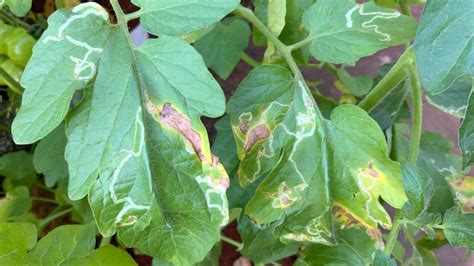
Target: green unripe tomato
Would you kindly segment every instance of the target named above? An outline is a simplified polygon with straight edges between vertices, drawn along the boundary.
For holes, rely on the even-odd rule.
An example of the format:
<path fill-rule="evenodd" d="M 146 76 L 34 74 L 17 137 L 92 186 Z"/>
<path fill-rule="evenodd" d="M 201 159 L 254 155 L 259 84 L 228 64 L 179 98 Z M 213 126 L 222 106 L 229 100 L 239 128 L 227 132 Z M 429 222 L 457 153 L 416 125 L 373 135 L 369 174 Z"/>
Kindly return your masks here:
<path fill-rule="evenodd" d="M 0 56 L 1 54 L 6 55 L 7 53 L 7 37 L 14 32 L 14 28 L 8 25 L 4 24 L 0 24 Z"/>
<path fill-rule="evenodd" d="M 2 55 L 0 55 L 0 67 L 8 58 L 6 56 Z M 0 86 L 5 86 L 6 84 L 2 78 L 0 76 Z"/>
<path fill-rule="evenodd" d="M 23 68 L 20 66 L 14 63 L 12 60 L 8 59 L 7 59 L 0 65 L 0 69 L 1 67 L 15 82 L 20 83 L 21 77 L 23 72 Z"/>
<path fill-rule="evenodd" d="M 11 43 L 8 47 L 7 54 L 10 59 L 18 65 L 22 66 L 22 67 L 26 66 L 27 63 L 30 58 L 32 53 L 32 49 L 36 41 L 33 37 L 27 34 L 23 35 L 22 35 L 17 38 L 15 43 Z"/>

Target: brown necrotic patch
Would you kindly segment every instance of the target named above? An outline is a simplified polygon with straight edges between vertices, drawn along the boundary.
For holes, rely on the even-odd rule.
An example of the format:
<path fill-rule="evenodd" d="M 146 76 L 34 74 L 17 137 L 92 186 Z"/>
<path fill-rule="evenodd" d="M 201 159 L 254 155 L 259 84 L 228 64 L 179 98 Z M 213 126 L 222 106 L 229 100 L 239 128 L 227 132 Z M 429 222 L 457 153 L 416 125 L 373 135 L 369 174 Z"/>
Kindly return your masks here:
<path fill-rule="evenodd" d="M 246 152 L 250 151 L 255 144 L 259 141 L 265 139 L 269 137 L 270 133 L 266 125 L 265 124 L 261 124 L 252 129 L 248 134 L 246 144 L 245 142 L 244 148 Z"/>
<path fill-rule="evenodd" d="M 178 131 L 183 136 L 191 143 L 196 154 L 197 154 L 201 161 L 207 160 L 203 153 L 202 148 L 202 140 L 200 134 L 192 128 L 191 122 L 188 118 L 184 116 L 172 107 L 170 103 L 165 103 L 160 113 L 160 121 Z"/>
<path fill-rule="evenodd" d="M 341 228 L 344 228 L 361 227 L 371 228 L 374 227 L 366 223 L 343 207 L 339 205 L 334 205 L 332 209 L 332 214 L 335 219 L 341 226 Z"/>

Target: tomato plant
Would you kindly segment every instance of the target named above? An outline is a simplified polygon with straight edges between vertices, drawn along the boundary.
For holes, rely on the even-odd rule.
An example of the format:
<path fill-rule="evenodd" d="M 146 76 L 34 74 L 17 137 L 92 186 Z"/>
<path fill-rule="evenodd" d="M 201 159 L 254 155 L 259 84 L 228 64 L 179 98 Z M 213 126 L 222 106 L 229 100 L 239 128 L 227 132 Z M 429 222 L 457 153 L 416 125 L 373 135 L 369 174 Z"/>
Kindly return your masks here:
<path fill-rule="evenodd" d="M 437 265 L 434 250 L 447 244 L 474 250 L 474 178 L 467 176 L 474 161 L 473 66 L 474 1 L 377 0 L 373 1 L 335 0 L 217 0 L 131 0 L 137 11 L 125 12 L 118 0 L 110 0 L 111 11 L 96 3 L 62 2 L 48 20 L 48 26 L 37 42 L 24 28 L 0 24 L 0 63 L 2 83 L 21 96 L 21 106 L 17 106 L 10 132 L 16 144 L 29 147 L 0 157 L 0 175 L 4 176 L 0 209 L 0 263 L 5 265 L 22 264 L 85 264 L 135 265 L 138 254 L 151 256 L 155 265 L 217 264 L 222 241 L 235 245 L 242 256 L 257 264 L 273 263 L 291 256 L 297 265 Z M 427 102 L 462 120 L 459 130 L 460 157 L 453 152 L 453 144 L 441 135 L 422 130 L 423 106 Z M 393 65 L 382 66 L 379 76 L 352 75 L 348 69 L 362 59 L 392 46 L 405 46 L 404 52 Z M 228 79 L 241 59 L 253 68 L 228 99 L 210 70 L 221 79 Z M 328 96 L 318 89 L 319 82 L 308 81 L 300 69 L 324 69 L 334 77 L 339 97 Z M 137 46 L 132 39 L 127 25 L 137 19 L 145 31 L 155 36 Z M 0 0 L 13 14 L 24 16 L 31 6 L 31 1 Z M 242 243 L 223 235 L 221 229 L 235 220 Z M 256 47 L 264 47 L 263 58 L 258 60 L 246 53 L 250 38 Z M 211 141 L 203 117 L 217 119 L 215 140 Z M 32 208 L 38 204 L 52 205 L 46 216 L 37 215 Z M 412 5 L 425 6 L 419 23 L 411 14 Z M 397 239 L 403 235 L 405 244 Z"/>

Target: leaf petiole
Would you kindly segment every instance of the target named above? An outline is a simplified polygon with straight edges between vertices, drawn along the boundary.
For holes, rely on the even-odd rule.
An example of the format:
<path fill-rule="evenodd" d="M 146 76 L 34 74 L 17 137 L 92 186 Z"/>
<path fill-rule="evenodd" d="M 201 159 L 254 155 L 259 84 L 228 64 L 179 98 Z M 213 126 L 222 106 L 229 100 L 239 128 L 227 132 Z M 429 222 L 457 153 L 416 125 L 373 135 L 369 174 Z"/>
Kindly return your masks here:
<path fill-rule="evenodd" d="M 303 40 L 288 46 L 287 46 L 290 51 L 293 51 L 301 48 L 307 45 L 313 41 L 315 37 L 309 36 L 305 39 L 303 39 Z"/>
<path fill-rule="evenodd" d="M 242 55 L 242 60 L 249 65 L 254 68 L 260 65 L 261 65 L 261 63 L 254 59 L 246 53 L 244 52 Z"/>
<path fill-rule="evenodd" d="M 39 231 L 43 231 L 50 223 L 59 218 L 65 215 L 70 213 L 73 209 L 73 206 L 62 211 L 60 211 L 56 213 L 54 213 L 45 218 L 41 220 L 38 227 Z"/>
<path fill-rule="evenodd" d="M 241 250 L 243 248 L 243 244 L 236 241 L 223 235 L 221 235 L 221 240 L 234 246 L 238 249 L 236 250 Z"/>
<path fill-rule="evenodd" d="M 6 84 L 11 91 L 19 95 L 23 95 L 22 94 L 23 89 L 21 88 L 20 84 L 15 81 L 11 76 L 2 69 L 0 67 L 0 79 L 3 79 Z"/>

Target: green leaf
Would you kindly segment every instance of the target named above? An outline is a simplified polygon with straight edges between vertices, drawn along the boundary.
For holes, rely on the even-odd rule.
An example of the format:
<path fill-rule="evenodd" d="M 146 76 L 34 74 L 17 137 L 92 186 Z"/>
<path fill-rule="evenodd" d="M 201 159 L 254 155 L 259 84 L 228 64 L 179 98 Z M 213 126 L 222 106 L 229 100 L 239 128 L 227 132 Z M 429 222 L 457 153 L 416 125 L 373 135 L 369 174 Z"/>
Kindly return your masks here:
<path fill-rule="evenodd" d="M 18 187 L 13 190 L 6 193 L 6 196 L 0 199 L 0 222 L 6 222 L 12 218 L 18 216 L 24 215 L 31 209 L 32 205 L 32 201 L 29 196 L 29 192 L 28 188 L 24 187 Z"/>
<path fill-rule="evenodd" d="M 373 81 L 369 76 L 360 76 L 354 77 L 343 68 L 339 68 L 337 72 L 338 76 L 348 90 L 348 94 L 349 93 L 357 97 L 361 97 L 365 95 L 372 89 Z"/>
<path fill-rule="evenodd" d="M 471 79 L 470 78 L 466 80 L 458 80 L 451 85 L 447 90 L 441 93 L 436 95 L 432 95 L 428 93 L 425 94 L 426 98 L 430 104 L 445 112 L 458 117 L 463 118 L 465 115 L 467 108 L 472 85 Z"/>
<path fill-rule="evenodd" d="M 229 18 L 217 23 L 213 30 L 208 34 L 196 42 L 195 42 L 194 46 L 198 52 L 202 55 L 207 66 L 217 73 L 222 79 L 227 79 L 241 58 L 244 50 L 247 47 L 250 34 L 250 28 L 246 22 L 239 18 Z"/>
<path fill-rule="evenodd" d="M 25 89 L 22 99 L 22 105 L 12 125 L 12 134 L 16 144 L 30 144 L 46 136 L 61 123 L 69 109 L 70 102 L 76 90 L 84 88 L 95 75 L 98 61 L 103 50 L 103 45 L 109 33 L 108 12 L 96 3 L 86 3 L 76 7 L 71 11 L 64 9 L 59 10 L 49 17 L 48 22 L 49 26 L 33 49 L 33 54 L 22 76 L 21 84 Z"/>
<path fill-rule="evenodd" d="M 132 258 L 125 250 L 109 245 L 105 245 L 96 250 L 92 250 L 87 256 L 67 260 L 66 264 L 71 266 L 94 265 L 127 265 L 138 265 Z"/>
<path fill-rule="evenodd" d="M 105 45 L 93 91 L 85 94 L 83 101 L 72 113 L 67 125 L 68 143 L 66 149 L 66 158 L 69 164 L 70 176 L 69 196 L 73 199 L 79 199 L 87 194 L 100 232 L 107 237 L 117 233 L 121 242 L 130 247 L 134 247 L 151 256 L 179 264 L 189 264 L 201 261 L 212 247 L 220 238 L 220 226 L 227 223 L 228 213 L 225 191 L 229 182 L 223 166 L 211 154 L 205 128 L 199 118 L 203 115 L 214 117 L 220 116 L 224 111 L 224 96 L 219 86 L 207 69 L 201 56 L 186 42 L 177 38 L 163 35 L 158 39 L 146 41 L 140 48 L 130 47 L 123 29 L 115 29 Z"/>
<path fill-rule="evenodd" d="M 221 255 L 222 247 L 222 242 L 217 242 L 211 250 L 202 261 L 194 265 L 199 266 L 219 266 L 219 260 Z"/>
<path fill-rule="evenodd" d="M 438 94 L 444 91 L 460 78 L 466 77 L 468 78 L 474 75 L 474 68 L 472 64 L 474 57 L 473 43 L 472 39 L 474 34 L 474 20 L 472 20 L 474 13 L 474 2 L 470 1 L 443 0 L 439 1 L 428 1 L 424 9 L 423 15 L 421 19 L 414 45 L 414 50 L 416 55 L 418 68 L 425 90 L 432 95 Z"/>
<path fill-rule="evenodd" d="M 66 225 L 56 228 L 39 241 L 35 247 L 30 253 L 31 256 L 38 259 L 42 265 L 57 265 L 72 258 L 82 257 L 88 254 L 90 250 L 93 250 L 95 245 L 95 225 Z"/>
<path fill-rule="evenodd" d="M 239 0 L 204 0 L 200 1 L 192 0 L 132 0 L 132 3 L 140 7 L 140 21 L 145 30 L 156 35 L 166 34 L 171 35 L 178 35 L 191 32 L 198 29 L 206 27 L 221 20 L 224 16 L 231 12 L 239 4 Z"/>
<path fill-rule="evenodd" d="M 20 186 L 24 186 L 29 187 L 37 182 L 37 175 L 33 166 L 32 155 L 24 151 L 19 151 L 15 152 L 9 153 L 0 157 L 0 175 L 6 177 L 3 188 L 8 191 L 8 188 L 12 188 Z M 9 186 L 4 185 L 6 181 Z"/>
<path fill-rule="evenodd" d="M 27 251 L 33 249 L 36 243 L 37 239 L 37 230 L 35 225 L 27 223 L 0 223 L 0 264 L 5 265 L 15 265 L 11 263 L 15 263 L 17 265 L 20 263 L 24 265 L 34 262 L 34 261 L 28 259 L 27 255 Z"/>
<path fill-rule="evenodd" d="M 448 210 L 447 210 L 444 216 L 442 227 L 445 235 L 451 245 L 461 247 L 465 247 L 471 250 L 474 250 L 474 213 L 466 214 L 462 214 L 457 207 L 454 207 Z"/>
<path fill-rule="evenodd" d="M 330 121 L 322 118 L 304 84 L 294 80 L 287 69 L 275 66 L 262 66 L 253 70 L 241 84 L 228 104 L 228 108 L 238 152 L 241 162 L 238 170 L 239 180 L 244 187 L 263 178 L 255 194 L 246 207 L 245 212 L 258 224 L 270 223 L 283 218 L 283 222 L 279 227 L 279 237 L 283 240 L 291 240 L 321 243 L 332 243 L 331 213 L 334 213 L 338 220 L 344 220 L 345 225 L 358 224 L 375 231 L 378 224 L 387 227 L 391 226 L 390 218 L 377 200 L 380 195 L 393 206 L 400 209 L 406 200 L 403 190 L 400 165 L 388 159 L 385 138 L 375 122 L 360 108 L 349 105 L 340 106 L 333 111 Z"/>
<path fill-rule="evenodd" d="M 238 230 L 243 242 L 243 247 L 240 251 L 241 254 L 255 263 L 260 263 L 264 264 L 279 260 L 286 257 L 293 255 L 298 251 L 299 245 L 298 243 L 283 244 L 279 239 L 274 236 L 274 232 L 278 223 L 262 226 L 254 224 L 244 215 L 242 215 L 238 221 Z"/>
<path fill-rule="evenodd" d="M 234 138 L 232 133 L 232 129 L 229 116 L 225 115 L 215 123 L 215 127 L 217 131 L 216 137 L 212 146 L 212 153 L 218 156 L 220 161 L 226 169 L 229 174 L 238 166 L 239 161 L 237 153 L 237 149 Z"/>
<path fill-rule="evenodd" d="M 396 266 L 397 264 L 395 261 L 388 256 L 382 251 L 381 250 L 377 250 L 375 253 L 375 257 L 373 262 L 373 266 Z"/>
<path fill-rule="evenodd" d="M 67 225 L 58 227 L 49 233 L 36 244 L 37 233 L 35 225 L 29 224 L 0 224 L 0 232 L 2 236 L 0 239 L 0 263 L 7 265 L 125 265 L 137 265 L 127 252 L 121 249 L 108 245 L 95 250 L 95 227 L 93 224 L 85 225 Z"/>
<path fill-rule="evenodd" d="M 468 108 L 460 128 L 459 131 L 459 143 L 463 158 L 462 163 L 463 168 L 466 168 L 474 163 L 474 90 L 472 90 L 468 102 Z"/>
<path fill-rule="evenodd" d="M 409 42 L 414 37 L 417 25 L 415 20 L 410 17 L 402 15 L 397 11 L 380 7 L 373 3 L 358 4 L 352 0 L 340 0 L 336 2 L 332 0 L 320 0 L 306 11 L 303 19 L 305 27 L 310 31 L 310 37 L 313 41 L 310 46 L 310 52 L 316 59 L 326 62 L 351 64 L 363 57 L 371 55 L 384 48 Z"/>
<path fill-rule="evenodd" d="M 417 161 L 417 166 L 421 168 L 430 176 L 433 181 L 433 195 L 437 195 L 432 200 L 429 212 L 443 214 L 447 209 L 451 208 L 454 204 L 453 196 L 446 179 L 456 174 L 461 171 L 461 159 L 453 153 L 454 144 L 449 140 L 438 134 L 430 132 L 423 132 L 421 138 L 419 155 Z M 409 141 L 406 135 L 408 130 L 405 124 L 395 124 L 395 136 L 393 145 L 395 150 L 394 153 L 397 160 L 403 163 L 407 161 Z"/>
<path fill-rule="evenodd" d="M 403 1 L 406 3 L 404 4 L 410 5 L 424 3 L 426 2 L 426 0 L 375 0 L 374 2 L 382 6 L 392 8 L 396 8 L 400 7 L 400 2 Z"/>
<path fill-rule="evenodd" d="M 309 265 L 315 266 L 320 265 L 368 265 L 372 262 L 372 258 L 376 250 L 376 241 L 371 239 L 363 229 L 347 229 L 338 231 L 338 245 L 334 246 L 329 246 L 317 244 L 318 245 L 312 245 L 304 249 L 301 256 L 294 265 L 298 266 Z"/>
<path fill-rule="evenodd" d="M 402 164 L 405 192 L 407 196 L 408 200 L 402 208 L 403 217 L 418 228 L 420 228 L 428 224 L 440 221 L 440 217 L 428 212 L 433 194 L 433 182 L 426 172 L 414 165 L 410 164 Z"/>
<path fill-rule="evenodd" d="M 38 173 L 42 173 L 45 177 L 45 182 L 48 187 L 53 187 L 58 181 L 67 180 L 68 176 L 68 167 L 64 157 L 66 142 L 67 142 L 64 124 L 62 124 L 47 136 L 39 142 L 35 149 L 33 157 L 33 163 L 35 168 Z"/>
<path fill-rule="evenodd" d="M 0 1 L 0 9 L 4 6 L 9 6 L 10 10 L 17 16 L 25 16 L 32 6 L 32 0 L 2 0 L 4 1 Z"/>

